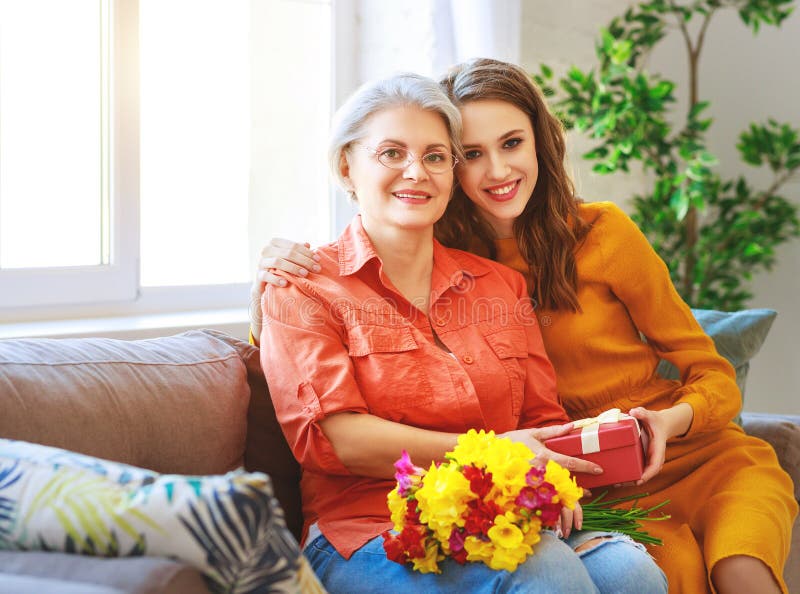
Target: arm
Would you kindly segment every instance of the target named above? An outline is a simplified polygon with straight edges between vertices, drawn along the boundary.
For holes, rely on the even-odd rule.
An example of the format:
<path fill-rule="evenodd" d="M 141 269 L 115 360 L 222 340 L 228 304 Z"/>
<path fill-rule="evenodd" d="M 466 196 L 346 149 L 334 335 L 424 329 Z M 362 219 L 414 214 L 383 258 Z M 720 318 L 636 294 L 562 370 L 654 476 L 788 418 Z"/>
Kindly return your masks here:
<path fill-rule="evenodd" d="M 630 414 L 643 422 L 651 436 L 648 460 L 642 482 L 657 474 L 663 464 L 666 439 L 722 429 L 741 408 L 741 397 L 735 382 L 735 373 L 730 364 L 718 354 L 711 339 L 706 335 L 674 288 L 666 266 L 634 223 L 618 208 L 612 207 L 604 216 L 600 241 L 611 287 L 616 296 L 624 303 L 635 325 L 645 336 L 659 356 L 672 362 L 680 371 L 682 386 L 673 394 L 673 407 L 660 411 L 650 411 L 640 408 L 631 409 Z"/>
<path fill-rule="evenodd" d="M 286 286 L 286 280 L 274 274 L 274 270 L 282 270 L 290 274 L 304 277 L 308 275 L 309 271 L 319 272 L 321 269 L 319 265 L 319 256 L 312 251 L 309 243 L 301 244 L 284 239 L 274 238 L 262 249 L 254 281 L 251 287 L 250 328 L 250 343 L 258 346 L 262 323 L 262 314 L 260 306 L 261 296 L 264 292 L 267 283 L 276 286 Z"/>
<path fill-rule="evenodd" d="M 303 467 L 319 472 L 344 475 L 354 474 L 379 478 L 394 478 L 393 464 L 404 448 L 418 462 L 443 459 L 444 453 L 456 446 L 457 434 L 425 430 L 389 421 L 370 414 L 356 382 L 342 329 L 336 323 L 328 307 L 296 284 L 291 282 L 286 288 L 278 290 L 269 284 L 262 300 L 264 323 L 261 335 L 261 360 L 269 385 L 277 416 L 292 451 Z"/>

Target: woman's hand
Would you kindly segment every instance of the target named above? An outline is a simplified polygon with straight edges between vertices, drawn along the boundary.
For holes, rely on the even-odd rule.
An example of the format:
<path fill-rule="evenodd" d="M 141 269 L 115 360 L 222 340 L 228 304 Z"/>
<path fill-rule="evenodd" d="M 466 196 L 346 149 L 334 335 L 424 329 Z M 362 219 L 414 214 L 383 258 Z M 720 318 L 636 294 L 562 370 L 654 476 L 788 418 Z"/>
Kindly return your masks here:
<path fill-rule="evenodd" d="M 321 269 L 318 263 L 319 257 L 310 248 L 310 244 L 298 244 L 286 239 L 273 238 L 268 245 L 263 248 L 254 281 L 251 287 L 251 298 L 250 315 L 251 319 L 250 330 L 254 344 L 259 344 L 262 322 L 260 302 L 267 283 L 280 287 L 287 285 L 285 280 L 273 274 L 274 270 L 279 269 L 291 274 L 301 276 L 307 276 L 310 270 L 318 273 Z"/>
<path fill-rule="evenodd" d="M 560 526 L 563 537 L 566 538 L 570 536 L 573 525 L 576 530 L 581 530 L 582 526 L 583 514 L 581 504 L 576 502 L 575 507 L 572 511 L 564 506 L 561 511 Z"/>
<path fill-rule="evenodd" d="M 273 270 L 278 269 L 297 276 L 307 276 L 310 270 L 318 273 L 321 269 L 318 263 L 319 258 L 310 247 L 310 243 L 300 244 L 282 238 L 274 238 L 262 250 L 252 290 L 253 296 L 261 296 L 267 283 L 277 286 L 285 286 L 285 280 L 273 274 Z"/>
<path fill-rule="evenodd" d="M 515 430 L 504 433 L 499 437 L 507 437 L 514 441 L 522 442 L 534 452 L 536 462 L 544 464 L 549 460 L 553 460 L 571 472 L 581 472 L 593 474 L 599 474 L 603 473 L 602 467 L 589 461 L 564 455 L 548 449 L 544 444 L 546 440 L 569 433 L 573 427 L 572 422 L 566 424 L 540 428 Z"/>
<path fill-rule="evenodd" d="M 646 455 L 647 462 L 640 480 L 636 481 L 636 485 L 642 485 L 660 472 L 665 462 L 666 443 L 669 438 L 685 434 L 689 430 L 693 417 L 693 410 L 688 403 L 680 403 L 670 408 L 658 411 L 653 411 L 640 407 L 630 409 L 629 414 L 641 422 L 647 432 L 649 439 Z"/>

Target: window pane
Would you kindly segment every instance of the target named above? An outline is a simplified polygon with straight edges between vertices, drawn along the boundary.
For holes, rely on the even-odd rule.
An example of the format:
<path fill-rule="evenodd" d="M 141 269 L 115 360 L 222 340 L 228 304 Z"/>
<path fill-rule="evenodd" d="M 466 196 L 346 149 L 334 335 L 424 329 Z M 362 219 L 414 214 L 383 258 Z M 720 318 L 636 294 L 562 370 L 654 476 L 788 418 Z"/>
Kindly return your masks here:
<path fill-rule="evenodd" d="M 141 284 L 151 286 L 247 282 L 250 276 L 247 244 L 250 110 L 249 89 L 249 0 L 140 0 L 141 101 Z"/>
<path fill-rule="evenodd" d="M 102 234 L 102 190 L 101 137 L 102 72 L 101 0 L 0 0 L 0 268 L 41 267 L 96 265 L 103 263 Z"/>

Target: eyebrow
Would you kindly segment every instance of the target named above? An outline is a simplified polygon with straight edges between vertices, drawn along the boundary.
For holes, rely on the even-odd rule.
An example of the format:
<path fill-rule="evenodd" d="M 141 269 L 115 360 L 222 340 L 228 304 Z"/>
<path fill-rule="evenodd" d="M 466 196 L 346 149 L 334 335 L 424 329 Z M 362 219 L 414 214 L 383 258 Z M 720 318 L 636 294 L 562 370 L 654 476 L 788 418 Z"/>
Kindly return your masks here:
<path fill-rule="evenodd" d="M 397 145 L 404 148 L 408 148 L 408 145 L 404 142 L 390 138 L 386 138 L 379 142 L 378 141 L 378 146 L 385 144 L 392 144 Z M 447 145 L 440 143 L 436 143 L 434 144 L 429 144 L 425 149 L 425 151 L 430 151 L 434 149 L 441 148 L 448 150 L 450 149 Z"/>
<path fill-rule="evenodd" d="M 510 137 L 515 135 L 524 134 L 524 130 L 520 129 L 516 129 L 507 132 L 499 137 L 497 141 L 503 141 Z M 464 144 L 463 147 L 464 149 L 470 148 L 479 147 L 479 144 Z"/>

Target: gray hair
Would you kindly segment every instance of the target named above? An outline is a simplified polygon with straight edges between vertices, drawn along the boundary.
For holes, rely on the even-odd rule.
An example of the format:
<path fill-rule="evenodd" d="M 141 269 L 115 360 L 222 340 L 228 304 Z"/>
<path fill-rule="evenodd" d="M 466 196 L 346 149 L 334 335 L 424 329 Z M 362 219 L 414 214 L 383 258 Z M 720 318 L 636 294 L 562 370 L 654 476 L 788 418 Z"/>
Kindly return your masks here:
<path fill-rule="evenodd" d="M 364 126 L 372 115 L 390 108 L 404 106 L 415 106 L 421 109 L 439 114 L 447 127 L 452 151 L 457 158 L 462 156 L 461 140 L 462 126 L 460 113 L 437 82 L 424 76 L 411 73 L 401 73 L 385 79 L 366 83 L 353 93 L 337 111 L 333 119 L 328 147 L 329 164 L 333 175 L 342 186 L 347 187 L 340 171 L 341 157 L 351 144 L 361 138 Z"/>

